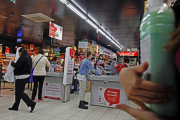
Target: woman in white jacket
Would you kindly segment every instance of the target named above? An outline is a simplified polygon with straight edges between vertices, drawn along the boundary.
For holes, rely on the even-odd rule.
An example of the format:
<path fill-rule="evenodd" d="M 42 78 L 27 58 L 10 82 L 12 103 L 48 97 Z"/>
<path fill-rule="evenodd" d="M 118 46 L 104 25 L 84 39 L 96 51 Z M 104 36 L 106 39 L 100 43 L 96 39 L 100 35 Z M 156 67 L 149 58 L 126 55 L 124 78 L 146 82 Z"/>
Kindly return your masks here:
<path fill-rule="evenodd" d="M 43 50 L 39 50 L 38 53 L 38 55 L 34 57 L 32 61 L 34 70 L 33 75 L 34 86 L 32 95 L 32 99 L 34 102 L 36 95 L 37 91 L 37 87 L 39 88 L 38 92 L 38 96 L 39 102 L 42 101 L 43 101 L 42 96 L 42 89 L 44 81 L 46 74 L 46 67 L 50 68 L 48 67 L 50 67 L 50 63 L 47 58 L 48 57 L 45 57 L 43 56 L 44 52 Z M 38 62 L 38 63 L 34 69 L 34 67 L 37 62 Z M 39 82 L 39 87 L 38 85 Z M 38 61 L 39 59 L 39 63 Z"/>

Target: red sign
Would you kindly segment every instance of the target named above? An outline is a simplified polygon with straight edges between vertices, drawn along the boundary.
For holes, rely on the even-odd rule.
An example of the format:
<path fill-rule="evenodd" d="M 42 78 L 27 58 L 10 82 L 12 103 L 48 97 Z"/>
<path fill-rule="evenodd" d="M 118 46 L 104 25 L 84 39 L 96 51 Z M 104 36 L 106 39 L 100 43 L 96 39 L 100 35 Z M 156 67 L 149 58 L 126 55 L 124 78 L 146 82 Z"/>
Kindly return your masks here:
<path fill-rule="evenodd" d="M 71 61 L 74 57 L 75 59 L 75 50 L 71 48 L 70 49 L 70 53 Z"/>
<path fill-rule="evenodd" d="M 104 93 L 104 98 L 105 96 L 106 101 L 110 103 L 109 106 L 113 106 L 112 105 L 120 103 L 120 90 L 119 89 L 115 89 L 107 88 Z"/>
<path fill-rule="evenodd" d="M 138 52 L 118 52 L 117 55 L 120 56 L 138 56 Z"/>
<path fill-rule="evenodd" d="M 30 50 L 34 50 L 34 44 L 30 44 Z"/>
<path fill-rule="evenodd" d="M 10 52 L 10 48 L 9 47 L 5 47 L 5 54 L 9 54 Z"/>
<path fill-rule="evenodd" d="M 53 21 L 52 23 L 51 21 L 49 31 L 49 36 L 53 36 L 51 37 L 55 38 L 55 33 L 57 30 L 56 26 L 55 28 Z"/>

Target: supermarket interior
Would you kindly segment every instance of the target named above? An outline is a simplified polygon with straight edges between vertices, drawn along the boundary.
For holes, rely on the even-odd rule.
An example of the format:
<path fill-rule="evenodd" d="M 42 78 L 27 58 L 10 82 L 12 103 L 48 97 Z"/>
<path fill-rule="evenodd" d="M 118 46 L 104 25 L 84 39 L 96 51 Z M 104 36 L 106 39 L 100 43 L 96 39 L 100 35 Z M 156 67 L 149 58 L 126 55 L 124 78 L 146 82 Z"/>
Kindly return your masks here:
<path fill-rule="evenodd" d="M 174 58 L 168 54 L 163 50 L 164 46 L 170 51 L 171 47 L 165 46 L 171 39 L 171 34 L 175 29 L 174 25 L 178 23 L 174 16 L 178 19 L 178 15 L 174 15 L 173 10 L 178 11 L 179 0 L 0 0 L 0 120 L 160 120 L 162 116 L 170 118 L 176 118 L 178 106 L 176 97 L 178 87 L 173 90 L 165 91 L 168 93 L 163 92 L 163 85 L 177 85 L 175 80 L 170 82 L 169 79 L 176 79 L 175 62 Z M 166 104 L 159 102 L 171 95 L 171 91 L 173 91 L 173 100 Z M 136 78 L 146 82 L 141 82 L 135 83 Z M 160 86 L 156 92 L 155 84 Z M 143 63 L 148 62 L 149 68 Z M 165 66 L 170 69 L 164 71 Z M 130 82 L 131 76 L 135 76 Z M 173 110 L 166 108 L 171 108 L 174 106 Z M 174 44 L 180 44 L 179 41 Z M 22 82 L 28 79 L 26 83 Z M 161 78 L 159 81 L 154 80 Z M 159 42 L 155 42 L 158 38 Z M 149 81 L 154 82 L 150 84 Z M 146 66 L 143 68 L 139 67 Z"/>

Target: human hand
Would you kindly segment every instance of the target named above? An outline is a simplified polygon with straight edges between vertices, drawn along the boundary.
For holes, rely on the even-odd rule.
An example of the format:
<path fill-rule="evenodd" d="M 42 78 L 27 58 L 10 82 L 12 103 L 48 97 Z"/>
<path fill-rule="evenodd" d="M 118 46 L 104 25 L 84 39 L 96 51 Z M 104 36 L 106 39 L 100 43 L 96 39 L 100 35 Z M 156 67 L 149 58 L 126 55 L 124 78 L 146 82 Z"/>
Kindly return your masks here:
<path fill-rule="evenodd" d="M 11 63 L 15 61 L 13 60 L 11 60 Z"/>
<path fill-rule="evenodd" d="M 146 109 L 148 108 L 143 104 L 140 103 L 148 103 L 152 104 L 165 103 L 167 102 L 169 98 L 173 97 L 172 91 L 172 87 L 170 86 L 166 86 L 158 84 L 148 81 L 142 79 L 142 73 L 146 71 L 148 67 L 148 63 L 146 62 L 142 64 L 142 65 L 129 68 L 123 68 L 119 75 L 120 82 L 128 98 L 129 99 L 133 101 L 141 107 L 141 108 Z"/>
<path fill-rule="evenodd" d="M 134 109 L 124 104 L 119 104 L 115 106 L 117 107 L 115 108 L 120 109 L 126 112 L 135 118 L 139 120 L 166 120 L 164 119 L 163 119 L 158 116 L 151 111 L 136 109 Z"/>

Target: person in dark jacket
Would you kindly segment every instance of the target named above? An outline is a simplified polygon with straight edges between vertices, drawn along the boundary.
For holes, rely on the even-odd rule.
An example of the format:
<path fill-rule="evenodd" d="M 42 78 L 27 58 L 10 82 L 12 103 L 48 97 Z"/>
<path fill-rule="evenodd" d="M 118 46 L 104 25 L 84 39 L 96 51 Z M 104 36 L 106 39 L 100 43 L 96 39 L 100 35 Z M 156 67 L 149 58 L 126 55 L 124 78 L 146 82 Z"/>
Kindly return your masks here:
<path fill-rule="evenodd" d="M 15 101 L 14 105 L 10 108 L 9 109 L 9 110 L 13 110 L 18 111 L 19 106 L 21 98 L 24 102 L 25 102 L 28 107 L 31 107 L 31 111 L 30 111 L 31 113 L 34 109 L 36 105 L 36 103 L 32 101 L 26 93 L 24 93 L 26 83 L 28 83 L 30 79 L 30 77 L 32 66 L 32 60 L 26 50 L 27 49 L 21 48 L 19 50 L 19 56 L 20 56 L 17 62 L 15 64 L 13 61 L 11 65 L 15 68 L 14 73 L 16 79 L 15 84 Z"/>

